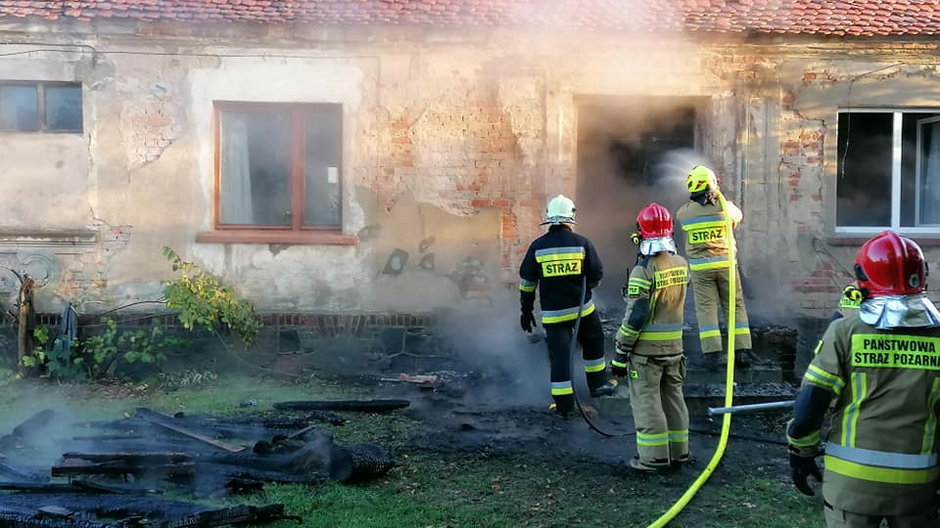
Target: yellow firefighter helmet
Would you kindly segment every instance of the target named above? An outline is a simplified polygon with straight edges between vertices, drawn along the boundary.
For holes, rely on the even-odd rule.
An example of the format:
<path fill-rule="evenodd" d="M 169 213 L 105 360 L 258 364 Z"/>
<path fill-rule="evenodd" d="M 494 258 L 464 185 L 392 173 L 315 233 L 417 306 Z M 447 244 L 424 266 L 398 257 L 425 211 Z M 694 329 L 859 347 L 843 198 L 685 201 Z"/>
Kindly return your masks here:
<path fill-rule="evenodd" d="M 687 188 L 690 193 L 696 193 L 708 190 L 717 190 L 720 180 L 712 169 L 702 165 L 696 165 L 689 173 L 687 179 Z"/>

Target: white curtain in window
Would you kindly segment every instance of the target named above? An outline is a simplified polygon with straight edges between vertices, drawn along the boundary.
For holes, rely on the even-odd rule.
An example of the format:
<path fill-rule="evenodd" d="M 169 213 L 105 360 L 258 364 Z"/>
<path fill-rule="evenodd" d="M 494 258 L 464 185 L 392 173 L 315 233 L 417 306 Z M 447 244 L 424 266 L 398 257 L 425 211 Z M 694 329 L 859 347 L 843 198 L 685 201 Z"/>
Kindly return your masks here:
<path fill-rule="evenodd" d="M 221 175 L 221 222 L 225 224 L 254 224 L 250 165 L 248 145 L 248 127 L 244 115 L 229 113 L 222 116 Z"/>
<path fill-rule="evenodd" d="M 922 200 L 920 206 L 920 224 L 940 224 L 940 122 L 928 123 L 925 128 L 930 127 L 929 142 L 926 149 L 926 156 L 923 162 L 923 170 L 921 184 Z"/>

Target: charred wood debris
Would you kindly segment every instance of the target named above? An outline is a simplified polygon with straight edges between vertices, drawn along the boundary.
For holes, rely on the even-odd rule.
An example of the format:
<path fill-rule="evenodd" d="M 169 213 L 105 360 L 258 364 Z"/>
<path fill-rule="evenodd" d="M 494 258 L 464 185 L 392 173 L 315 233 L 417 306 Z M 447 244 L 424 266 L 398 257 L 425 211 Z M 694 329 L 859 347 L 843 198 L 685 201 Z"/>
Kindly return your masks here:
<path fill-rule="evenodd" d="M 302 520 L 286 512 L 284 504 L 250 505 L 216 508 L 199 503 L 164 499 L 164 492 L 206 500 L 261 491 L 266 483 L 320 484 L 327 482 L 351 483 L 367 481 L 387 473 L 395 463 L 387 448 L 371 443 L 339 445 L 319 429 L 326 424 L 341 425 L 346 420 L 332 411 L 386 412 L 409 406 L 408 400 L 286 402 L 274 405 L 276 414 L 227 417 L 178 413 L 172 416 L 144 408 L 121 420 L 73 423 L 59 413 L 47 409 L 33 415 L 0 437 L 0 527 L 101 528 L 202 528 L 259 524 L 282 519 Z M 60 457 L 50 467 L 33 464 L 50 445 L 55 451 L 45 453 L 45 459 Z"/>

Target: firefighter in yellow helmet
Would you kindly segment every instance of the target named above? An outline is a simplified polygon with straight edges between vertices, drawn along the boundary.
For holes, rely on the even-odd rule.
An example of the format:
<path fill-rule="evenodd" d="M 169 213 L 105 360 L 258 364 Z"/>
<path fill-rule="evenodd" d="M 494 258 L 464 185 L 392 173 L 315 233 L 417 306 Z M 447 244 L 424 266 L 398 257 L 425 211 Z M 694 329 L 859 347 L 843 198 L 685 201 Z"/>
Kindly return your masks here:
<path fill-rule="evenodd" d="M 549 224 L 548 232 L 531 243 L 520 266 L 521 326 L 524 332 L 531 332 L 536 323 L 534 313 L 535 296 L 538 288 L 542 313 L 541 320 L 545 330 L 551 365 L 551 394 L 554 401 L 551 408 L 560 417 L 567 418 L 575 412 L 570 353 L 572 339 L 576 339 L 582 348 L 586 381 L 592 397 L 605 396 L 615 393 L 617 380 L 608 380 L 605 355 L 605 335 L 592 298 L 592 289 L 599 284 L 603 276 L 602 263 L 590 239 L 573 232 L 571 226 L 575 224 L 575 206 L 573 201 L 563 195 L 557 195 L 548 204 L 545 224 Z M 580 311 L 581 317 L 578 335 L 573 337 L 573 330 Z M 581 305 L 582 292 L 584 301 Z"/>
<path fill-rule="evenodd" d="M 937 510 L 937 491 L 940 486 L 938 452 L 938 406 L 940 402 L 940 313 L 925 294 L 927 267 L 921 249 L 913 240 L 887 231 L 868 240 L 856 255 L 855 270 L 863 300 L 858 310 L 832 322 L 821 339 L 817 353 L 805 373 L 787 432 L 792 480 L 799 491 L 810 496 L 815 494 L 807 482 L 809 476 L 822 480 L 814 458 L 824 453 L 825 476 L 822 488 L 825 505 L 825 516 L 828 527 L 878 527 L 885 518 L 889 527 L 934 528 L 940 526 Z M 832 402 L 831 428 L 825 436 L 820 430 Z"/>
<path fill-rule="evenodd" d="M 632 270 L 622 295 L 627 304 L 624 318 L 615 338 L 617 350 L 611 363 L 613 375 L 619 377 L 629 376 L 630 403 L 636 427 L 637 456 L 630 461 L 630 467 L 643 471 L 652 471 L 689 461 L 689 416 L 682 390 L 686 369 L 682 340 L 684 308 L 689 278 L 688 263 L 677 252 L 673 238 L 673 221 L 667 209 L 653 202 L 638 214 L 640 260 Z"/>
<path fill-rule="evenodd" d="M 727 211 L 723 211 L 718 199 L 719 180 L 716 174 L 707 167 L 698 164 L 688 173 L 687 186 L 691 199 L 677 211 L 676 216 L 686 235 L 685 248 L 691 271 L 691 281 L 695 302 L 695 308 L 702 351 L 709 370 L 717 370 L 726 358 L 722 353 L 722 340 L 719 325 L 719 306 L 722 313 L 727 313 L 729 300 L 733 298 L 736 309 L 736 328 L 728 330 L 734 332 L 736 366 L 745 368 L 751 365 L 751 337 L 739 273 L 736 267 L 736 292 L 729 292 L 728 269 L 730 264 L 728 250 L 732 235 L 726 232 L 726 213 L 735 227 L 743 220 L 743 213 L 730 201 L 726 199 Z"/>

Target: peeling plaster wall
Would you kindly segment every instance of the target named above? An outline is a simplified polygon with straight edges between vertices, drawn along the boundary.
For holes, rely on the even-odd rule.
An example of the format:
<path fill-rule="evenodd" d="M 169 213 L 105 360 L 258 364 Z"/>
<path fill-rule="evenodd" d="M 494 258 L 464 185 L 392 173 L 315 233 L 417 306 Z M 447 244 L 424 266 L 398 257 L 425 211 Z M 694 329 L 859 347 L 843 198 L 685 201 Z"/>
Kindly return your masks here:
<path fill-rule="evenodd" d="M 937 45 L 922 43 L 871 43 L 848 46 L 818 44 L 796 48 L 737 49 L 738 57 L 715 60 L 739 95 L 745 118 L 740 145 L 746 217 L 744 225 L 742 259 L 758 309 L 768 316 L 807 315 L 826 318 L 835 310 L 842 287 L 854 280 L 851 272 L 854 257 L 862 241 L 878 231 L 850 236 L 836 234 L 837 111 L 852 108 L 940 108 L 940 97 L 936 92 L 937 72 L 929 57 L 936 53 Z M 910 235 L 922 244 L 930 267 L 936 270 L 940 253 L 936 246 L 936 234 Z"/>
<path fill-rule="evenodd" d="M 679 40 L 659 42 L 600 35 L 454 34 L 328 30 L 314 32 L 253 28 L 250 49 L 237 28 L 189 30 L 150 26 L 145 37 L 128 24 L 94 28 L 98 34 L 59 33 L 16 33 L 16 24 L 6 24 L 9 37 L 23 41 L 93 46 L 0 59 L 0 78 L 83 81 L 85 89 L 85 134 L 63 136 L 6 134 L 0 148 L 0 175 L 8 191 L 0 194 L 0 231 L 41 231 L 49 236 L 39 241 L 22 234 L 0 241 L 0 257 L 21 268 L 32 253 L 47 255 L 51 287 L 39 290 L 40 308 L 55 309 L 69 298 L 111 304 L 160 296 L 159 281 L 170 274 L 160 248 L 170 246 L 232 282 L 263 311 L 428 311 L 440 306 L 490 302 L 498 291 L 514 288 L 516 268 L 530 240 L 539 235 L 545 199 L 559 192 L 576 195 L 578 104 L 583 97 L 653 96 L 698 97 L 706 100 L 696 126 L 700 151 L 721 172 L 725 193 L 744 209 L 746 219 L 739 231 L 741 261 L 754 312 L 776 317 L 800 314 L 827 315 L 836 302 L 855 248 L 830 245 L 834 219 L 834 112 L 847 103 L 850 83 L 855 106 L 938 106 L 933 67 L 905 67 L 862 75 L 891 64 L 902 53 L 913 61 L 934 49 L 877 47 L 853 56 L 835 44 L 830 51 L 797 46 L 696 44 Z M 355 245 L 196 244 L 196 234 L 212 230 L 214 184 L 213 100 L 275 102 L 327 102 L 343 104 L 343 233 L 359 237 Z M 623 281 L 622 270 L 608 270 L 608 281 Z M 71 232 L 83 232 L 80 243 L 68 243 Z"/>
<path fill-rule="evenodd" d="M 348 32 L 291 39 L 274 30 L 255 39 L 257 47 L 247 48 L 232 32 L 140 37 L 130 35 L 127 26 L 116 26 L 95 35 L 50 35 L 37 39 L 93 46 L 95 51 L 79 53 L 81 68 L 60 72 L 61 79 L 85 83 L 85 134 L 71 138 L 78 171 L 71 183 L 81 182 L 83 192 L 61 191 L 73 202 L 63 205 L 59 224 L 47 218 L 25 222 L 29 227 L 84 229 L 95 234 L 86 251 L 94 280 L 39 291 L 48 308 L 71 298 L 114 304 L 159 296 L 159 281 L 170 274 L 160 250 L 168 245 L 234 283 L 264 311 L 419 311 L 463 303 L 489 303 L 499 291 L 514 287 L 516 268 L 529 241 L 539 234 L 545 199 L 558 191 L 575 195 L 577 99 L 580 95 L 709 94 L 711 78 L 700 76 L 698 55 L 684 43 L 663 46 L 634 42 L 632 51 L 622 40 L 598 36 L 581 61 L 571 61 L 569 44 L 545 36 L 504 34 L 463 36 L 389 34 L 385 41 Z M 353 246 L 195 243 L 196 234 L 211 230 L 214 187 L 212 103 L 216 101 L 331 102 L 343 104 L 343 232 L 359 236 Z M 32 140 L 49 149 L 48 136 L 14 137 L 10 149 Z M 16 215 L 0 213 L 0 226 L 17 227 Z M 58 56 L 28 61 L 46 70 Z M 37 204 L 22 189 L 14 202 Z M 66 256 L 58 255 L 58 267 L 68 268 Z"/>

